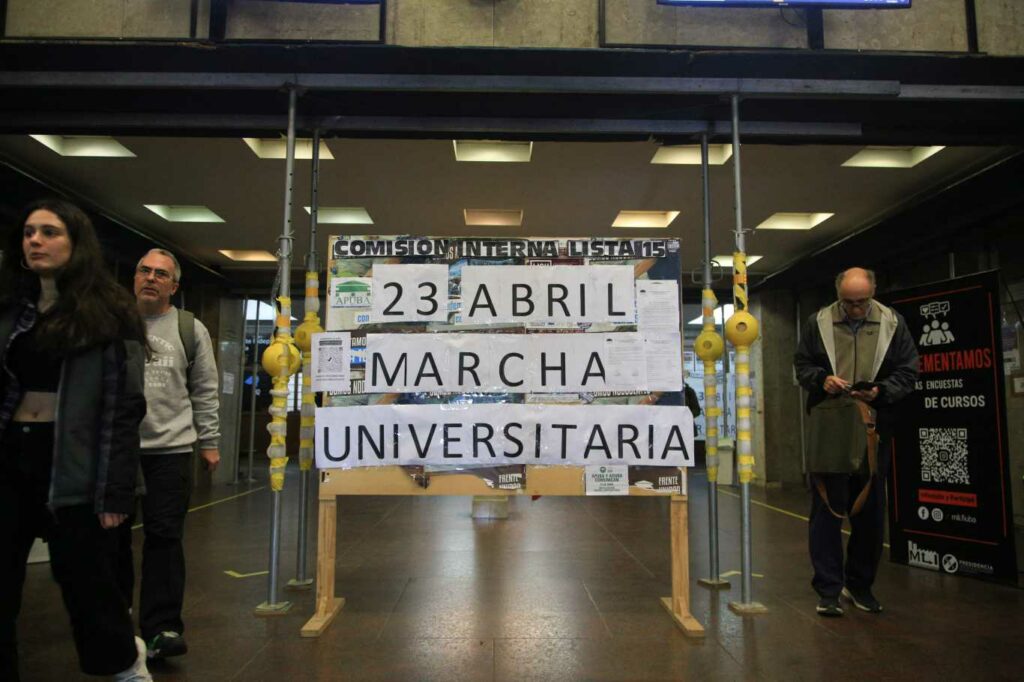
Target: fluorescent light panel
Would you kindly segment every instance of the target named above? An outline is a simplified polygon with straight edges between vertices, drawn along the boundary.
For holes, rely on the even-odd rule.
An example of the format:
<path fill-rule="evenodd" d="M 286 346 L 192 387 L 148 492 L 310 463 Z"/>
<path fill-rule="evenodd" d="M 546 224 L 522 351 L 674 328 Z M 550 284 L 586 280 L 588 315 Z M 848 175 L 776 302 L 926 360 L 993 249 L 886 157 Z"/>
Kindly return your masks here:
<path fill-rule="evenodd" d="M 487 209 L 467 209 L 464 209 L 465 224 L 469 226 L 521 226 L 523 219 L 523 210 Z"/>
<path fill-rule="evenodd" d="M 674 145 L 660 147 L 649 162 L 653 164 L 694 165 L 701 165 L 701 145 Z M 732 157 L 732 144 L 710 144 L 708 152 L 708 159 L 709 165 L 723 165 Z"/>
<path fill-rule="evenodd" d="M 318 207 L 317 216 L 317 222 L 320 224 L 375 224 L 365 208 L 361 207 Z M 304 206 L 306 213 L 311 215 L 311 206 Z"/>
<path fill-rule="evenodd" d="M 239 250 L 223 249 L 218 252 L 232 260 L 242 262 L 276 262 L 277 258 L 268 251 L 256 250 Z"/>
<path fill-rule="evenodd" d="M 769 230 L 810 230 L 833 216 L 835 213 L 819 212 L 814 213 L 796 212 L 780 212 L 773 215 L 757 226 L 758 230 L 764 229 Z"/>
<path fill-rule="evenodd" d="M 665 228 L 669 226 L 679 214 L 679 211 L 651 211 L 629 210 L 621 210 L 612 224 L 612 227 L 627 228 Z"/>
<path fill-rule="evenodd" d="M 734 311 L 734 306 L 730 302 L 714 309 L 713 313 L 715 322 L 718 325 L 722 324 L 724 319 L 727 319 L 733 315 Z M 703 325 L 703 316 L 702 314 L 687 322 L 687 325 Z"/>
<path fill-rule="evenodd" d="M 456 160 L 464 162 L 530 162 L 532 155 L 533 142 L 493 141 L 453 140 L 453 147 Z"/>
<path fill-rule="evenodd" d="M 720 266 L 732 268 L 733 264 L 733 255 L 718 255 L 713 258 Z M 748 266 L 752 265 L 762 259 L 764 256 L 747 254 L 746 261 Z"/>
<path fill-rule="evenodd" d="M 279 138 L 262 139 L 258 138 L 243 138 L 243 140 L 260 159 L 285 159 L 287 155 L 287 140 Z M 295 139 L 295 158 L 305 160 L 312 159 L 312 140 L 305 138 Z M 319 147 L 319 159 L 333 160 L 334 158 L 325 142 L 321 141 Z"/>
<path fill-rule="evenodd" d="M 225 222 L 221 217 L 205 206 L 197 205 L 165 205 L 149 204 L 143 206 L 169 222 L 220 223 Z"/>
<path fill-rule="evenodd" d="M 911 168 L 934 155 L 945 148 L 944 146 L 896 147 L 873 147 L 869 146 L 858 152 L 841 165 L 845 167 L 900 168 Z"/>
<path fill-rule="evenodd" d="M 111 137 L 101 136 L 69 136 L 34 134 L 29 136 L 63 157 L 85 157 L 114 158 L 135 157 L 136 155 L 119 142 Z"/>

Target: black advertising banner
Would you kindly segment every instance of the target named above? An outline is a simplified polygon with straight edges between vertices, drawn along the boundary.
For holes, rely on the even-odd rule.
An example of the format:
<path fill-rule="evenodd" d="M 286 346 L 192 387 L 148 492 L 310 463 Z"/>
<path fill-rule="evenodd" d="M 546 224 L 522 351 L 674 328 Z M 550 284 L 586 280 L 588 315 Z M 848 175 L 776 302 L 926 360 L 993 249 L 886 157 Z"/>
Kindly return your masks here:
<path fill-rule="evenodd" d="M 902 314 L 916 339 L 922 363 L 916 391 L 903 402 L 894 435 L 890 493 L 891 560 L 930 570 L 1017 583 L 1009 472 L 997 272 L 987 272 L 888 294 L 886 302 Z"/>

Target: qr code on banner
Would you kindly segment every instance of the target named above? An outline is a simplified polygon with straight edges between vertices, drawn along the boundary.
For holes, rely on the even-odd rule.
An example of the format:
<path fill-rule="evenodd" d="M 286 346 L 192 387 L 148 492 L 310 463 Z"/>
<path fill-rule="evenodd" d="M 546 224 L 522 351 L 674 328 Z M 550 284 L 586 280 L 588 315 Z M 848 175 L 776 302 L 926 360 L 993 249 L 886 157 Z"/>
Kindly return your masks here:
<path fill-rule="evenodd" d="M 959 428 L 919 428 L 919 435 L 921 459 L 921 481 L 943 483 L 970 484 L 968 461 L 967 429 Z"/>

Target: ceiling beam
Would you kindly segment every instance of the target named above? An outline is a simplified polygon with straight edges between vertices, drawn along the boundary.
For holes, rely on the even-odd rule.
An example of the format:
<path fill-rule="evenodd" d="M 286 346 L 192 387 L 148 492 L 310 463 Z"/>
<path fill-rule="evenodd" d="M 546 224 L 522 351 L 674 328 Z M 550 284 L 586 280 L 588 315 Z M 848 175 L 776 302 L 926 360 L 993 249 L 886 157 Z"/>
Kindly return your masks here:
<path fill-rule="evenodd" d="M 0 87 L 11 88 L 154 89 L 274 90 L 289 86 L 322 91 L 394 92 L 558 94 L 681 95 L 740 95 L 748 97 L 812 97 L 816 98 L 871 97 L 899 97 L 901 87 L 899 81 L 881 80 L 858 80 L 726 78 L 602 77 L 578 76 L 519 76 L 398 74 L 292 73 L 91 71 L 0 71 Z"/>
<path fill-rule="evenodd" d="M 319 129 L 326 135 L 348 132 L 440 134 L 474 134 L 478 133 L 576 135 L 691 136 L 706 132 L 713 136 L 729 136 L 733 125 L 729 120 L 704 121 L 699 120 L 538 118 L 337 116 L 320 117 L 301 116 L 296 119 L 298 130 Z M 181 130 L 240 131 L 278 130 L 287 125 L 287 115 L 179 114 L 103 114 L 79 112 L 0 113 L 0 131 L 33 128 L 63 131 L 105 131 L 108 135 L 111 130 Z M 740 127 L 741 134 L 765 138 L 860 138 L 863 127 L 858 123 L 768 121 L 742 121 Z"/>

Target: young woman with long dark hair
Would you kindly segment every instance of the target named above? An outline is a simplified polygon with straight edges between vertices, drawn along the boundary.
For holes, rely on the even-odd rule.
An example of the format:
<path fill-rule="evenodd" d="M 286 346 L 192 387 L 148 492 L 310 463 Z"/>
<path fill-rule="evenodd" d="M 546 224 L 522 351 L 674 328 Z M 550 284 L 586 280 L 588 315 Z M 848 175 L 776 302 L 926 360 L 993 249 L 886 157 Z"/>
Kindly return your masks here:
<path fill-rule="evenodd" d="M 36 536 L 48 540 L 52 573 L 61 590 L 83 673 L 114 676 L 119 680 L 152 680 L 146 668 L 144 643 L 135 638 L 128 603 L 118 587 L 115 570 L 118 527 L 132 510 L 138 467 L 140 422 L 146 412 L 142 386 L 145 346 L 145 332 L 132 297 L 108 273 L 92 223 L 84 211 L 64 200 L 41 200 L 28 205 L 6 241 L 0 273 L 0 613 L 0 679 L 18 680 L 16 629 L 27 556 Z"/>

